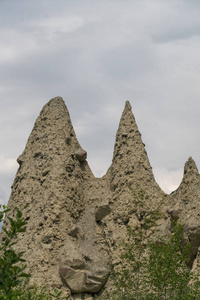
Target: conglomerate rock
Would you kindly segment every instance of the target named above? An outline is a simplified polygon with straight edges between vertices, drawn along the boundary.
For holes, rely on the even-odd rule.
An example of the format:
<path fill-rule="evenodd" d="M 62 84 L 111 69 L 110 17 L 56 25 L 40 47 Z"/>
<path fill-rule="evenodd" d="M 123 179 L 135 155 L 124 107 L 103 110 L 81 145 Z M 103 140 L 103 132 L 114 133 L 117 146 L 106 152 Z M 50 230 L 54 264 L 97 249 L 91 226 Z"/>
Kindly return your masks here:
<path fill-rule="evenodd" d="M 190 157 L 185 166 L 183 179 L 178 189 L 172 195 L 166 195 L 156 183 L 149 160 L 132 112 L 130 104 L 127 100 L 120 122 L 116 137 L 112 163 L 106 174 L 101 178 L 95 178 L 90 169 L 87 162 L 87 152 L 83 150 L 78 142 L 65 104 L 61 97 L 55 97 L 45 105 L 36 121 L 24 151 L 18 159 L 19 167 L 12 188 L 9 204 L 11 209 L 16 206 L 21 209 L 27 205 L 23 214 L 28 222 L 26 232 L 21 235 L 21 239 L 15 246 L 17 250 L 25 251 L 24 256 L 27 262 L 28 270 L 31 274 L 31 285 L 35 284 L 44 285 L 62 290 L 64 295 L 71 294 L 72 299 L 93 299 L 93 294 L 99 292 L 105 284 L 109 286 L 109 277 L 110 267 L 120 263 L 121 241 L 127 238 L 127 224 L 134 230 L 140 223 L 148 207 L 159 209 L 163 213 L 160 222 L 160 233 L 169 234 L 173 220 L 181 219 L 185 225 L 185 236 L 191 244 L 190 266 L 194 268 L 197 273 L 200 269 L 199 258 L 200 234 L 200 176 L 194 161 Z M 139 210 L 138 205 L 141 192 L 145 202 L 145 207 Z M 6 219 L 3 227 L 7 226 Z"/>
<path fill-rule="evenodd" d="M 185 226 L 185 231 L 186 239 L 191 243 L 190 260 L 190 267 L 192 267 L 194 260 L 197 255 L 198 249 L 200 246 L 200 175 L 198 171 L 197 167 L 193 159 L 190 156 L 185 164 L 184 169 L 184 173 L 182 181 L 178 189 L 168 196 L 168 206 L 172 212 L 176 212 L 177 218 L 179 218 Z"/>

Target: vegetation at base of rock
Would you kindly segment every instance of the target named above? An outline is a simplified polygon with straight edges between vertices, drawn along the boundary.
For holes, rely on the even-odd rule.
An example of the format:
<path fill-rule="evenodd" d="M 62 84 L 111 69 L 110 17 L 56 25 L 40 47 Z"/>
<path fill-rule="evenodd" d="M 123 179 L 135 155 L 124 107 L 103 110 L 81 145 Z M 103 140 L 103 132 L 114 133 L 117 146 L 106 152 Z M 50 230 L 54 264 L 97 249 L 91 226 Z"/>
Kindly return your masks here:
<path fill-rule="evenodd" d="M 25 271 L 27 267 L 26 262 L 23 258 L 23 252 L 16 253 L 13 247 L 19 239 L 18 234 L 26 231 L 26 226 L 27 222 L 23 217 L 22 210 L 21 212 L 16 206 L 13 212 L 13 216 L 7 216 L 7 220 L 9 221 L 9 226 L 6 228 L 3 227 L 4 235 L 1 240 L 0 251 L 0 300 L 38 300 L 65 299 L 61 297 L 61 293 L 56 288 L 52 294 L 48 289 L 44 288 L 41 289 L 36 287 L 32 289 L 28 289 L 27 286 L 30 275 L 27 273 Z M 2 222 L 5 214 L 11 210 L 5 206 L 0 204 L 0 222 Z"/>
<path fill-rule="evenodd" d="M 145 198 L 142 190 L 135 199 L 137 205 L 137 209 L 136 213 L 142 215 L 141 221 L 137 228 L 133 230 L 127 225 L 128 235 L 128 241 L 123 243 L 123 251 L 121 255 L 121 260 L 119 264 L 114 266 L 113 271 L 110 278 L 111 284 L 109 291 L 105 290 L 100 299 L 119 300 L 162 300 L 166 299 L 175 300 L 196 300 L 200 299 L 200 282 L 198 277 L 191 272 L 187 264 L 189 256 L 191 245 L 185 241 L 183 235 L 184 227 L 181 222 L 175 221 L 171 223 L 171 233 L 170 237 L 161 238 L 158 234 L 158 227 L 156 224 L 160 217 L 159 210 L 147 207 L 143 211 Z"/>
<path fill-rule="evenodd" d="M 148 245 L 148 255 L 149 257 L 147 262 L 146 287 L 150 289 L 147 294 L 148 298 L 146 299 L 200 299 L 200 283 L 197 277 L 191 272 L 187 265 L 187 261 L 189 256 L 190 248 L 190 244 L 185 242 L 183 238 L 183 225 L 179 223 L 180 224 L 174 224 L 173 231 L 169 240 L 164 240 L 160 238 L 157 242 L 150 241 Z M 189 284 L 193 281 L 193 285 Z"/>
<path fill-rule="evenodd" d="M 27 286 L 25 282 L 24 283 L 18 286 L 17 288 L 13 289 L 8 293 L 7 294 L 3 292 L 0 295 L 0 300 L 55 300 L 55 299 L 59 300 L 63 299 L 67 299 L 66 297 L 64 298 L 61 297 L 61 292 L 59 292 L 56 288 L 52 294 L 47 288 L 43 288 L 41 289 L 38 287 L 36 287 L 30 290 L 27 289 Z"/>
<path fill-rule="evenodd" d="M 7 218 L 10 223 L 9 229 L 3 228 L 5 235 L 2 240 L 2 243 L 0 249 L 0 289 L 7 294 L 11 291 L 10 290 L 16 287 L 21 283 L 24 278 L 28 278 L 31 276 L 24 272 L 26 268 L 25 260 L 22 258 L 23 252 L 16 253 L 12 246 L 16 244 L 16 240 L 18 233 L 25 232 L 25 228 L 26 222 L 22 217 L 22 213 L 17 207 L 14 210 L 15 215 L 15 219 L 8 216 Z M 0 221 L 2 221 L 4 214 L 10 210 L 3 206 L 3 209 L 0 214 Z"/>

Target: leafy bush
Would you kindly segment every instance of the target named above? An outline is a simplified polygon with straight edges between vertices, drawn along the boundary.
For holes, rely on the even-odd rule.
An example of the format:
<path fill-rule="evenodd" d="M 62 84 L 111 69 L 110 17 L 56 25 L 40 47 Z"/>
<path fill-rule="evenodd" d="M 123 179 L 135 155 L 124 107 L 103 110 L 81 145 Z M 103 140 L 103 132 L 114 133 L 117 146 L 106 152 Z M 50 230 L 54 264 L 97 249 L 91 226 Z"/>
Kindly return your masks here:
<path fill-rule="evenodd" d="M 9 294 L 11 290 L 20 284 L 24 278 L 29 278 L 30 276 L 26 273 L 24 271 L 26 268 L 25 260 L 22 257 L 24 252 L 16 253 L 13 249 L 13 245 L 16 244 L 16 240 L 17 234 L 21 232 L 25 232 L 25 227 L 26 223 L 22 216 L 22 212 L 16 207 L 14 211 L 15 215 L 15 219 L 8 216 L 7 218 L 10 223 L 9 229 L 3 228 L 4 233 L 5 231 L 5 236 L 2 240 L 2 244 L 0 248 L 0 290 L 7 295 Z M 3 206 L 3 209 L 0 214 L 0 221 L 2 221 L 4 214 L 10 210 Z"/>
<path fill-rule="evenodd" d="M 26 300 L 65 299 L 61 297 L 61 293 L 56 288 L 53 293 L 44 288 L 41 289 L 36 287 L 30 290 L 27 289 L 27 285 L 30 275 L 25 272 L 27 266 L 25 261 L 23 257 L 24 252 L 15 253 L 17 252 L 12 248 L 17 242 L 18 238 L 18 234 L 26 231 L 26 225 L 27 223 L 23 217 L 22 211 L 20 211 L 16 206 L 13 212 L 13 217 L 7 215 L 7 219 L 10 225 L 2 229 L 6 235 L 1 239 L 0 252 L 0 300 Z M 0 222 L 2 222 L 5 214 L 11 210 L 5 206 L 0 204 Z"/>
<path fill-rule="evenodd" d="M 110 279 L 112 289 L 108 292 L 105 291 L 100 299 L 127 300 L 162 300 L 166 299 L 175 300 L 189 300 L 200 299 L 200 281 L 190 270 L 187 266 L 187 261 L 189 256 L 190 244 L 185 242 L 183 238 L 183 224 L 174 223 L 172 227 L 173 231 L 169 239 L 158 238 L 154 241 L 152 237 L 157 230 L 156 222 L 160 217 L 159 211 L 144 206 L 145 200 L 144 193 L 141 191 L 136 199 L 137 208 L 134 212 L 140 222 L 137 229 L 133 230 L 127 226 L 128 234 L 128 242 L 123 243 L 123 252 L 121 256 L 121 260 L 120 265 L 115 266 Z"/>
<path fill-rule="evenodd" d="M 189 255 L 190 248 L 190 244 L 185 242 L 183 239 L 183 224 L 175 224 L 172 235 L 168 241 L 161 239 L 155 243 L 150 240 L 148 250 L 149 257 L 147 265 L 147 283 L 150 289 L 150 290 L 147 294 L 147 299 L 200 299 L 200 283 L 198 279 L 195 275 L 191 273 L 189 268 L 187 266 L 187 262 Z M 193 282 L 194 286 L 189 283 Z"/>

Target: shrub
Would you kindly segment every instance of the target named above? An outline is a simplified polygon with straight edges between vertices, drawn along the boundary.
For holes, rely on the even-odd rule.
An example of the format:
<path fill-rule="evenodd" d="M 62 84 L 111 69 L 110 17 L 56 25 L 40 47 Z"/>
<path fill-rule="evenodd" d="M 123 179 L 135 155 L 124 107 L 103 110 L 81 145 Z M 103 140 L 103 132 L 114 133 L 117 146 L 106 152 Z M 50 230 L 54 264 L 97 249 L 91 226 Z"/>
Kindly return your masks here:
<path fill-rule="evenodd" d="M 115 266 L 110 278 L 111 286 L 110 292 L 103 293 L 101 299 L 130 300 L 162 300 L 166 299 L 175 300 L 189 300 L 200 299 L 200 281 L 190 270 L 187 266 L 187 261 L 189 256 L 190 244 L 185 242 L 183 238 L 183 225 L 179 223 L 174 223 L 172 227 L 173 231 L 169 239 L 157 238 L 156 241 L 152 239 L 153 234 L 157 231 L 156 221 L 160 218 L 159 209 L 155 210 L 144 205 L 144 193 L 141 191 L 136 199 L 137 208 L 134 212 L 139 218 L 140 224 L 134 231 L 127 226 L 129 241 L 123 244 L 123 252 L 121 256 L 121 260 L 120 265 Z"/>
<path fill-rule="evenodd" d="M 17 242 L 19 233 L 25 232 L 27 223 L 23 217 L 22 211 L 15 207 L 13 213 L 13 217 L 7 215 L 7 220 L 9 221 L 9 225 L 5 228 L 2 229 L 6 235 L 1 239 L 0 252 L 0 300 L 38 300 L 65 299 L 61 297 L 61 293 L 55 288 L 54 293 L 50 293 L 49 289 L 36 287 L 31 290 L 27 290 L 27 286 L 30 275 L 27 273 L 25 271 L 27 267 L 26 262 L 23 258 L 23 252 L 16 253 L 13 247 Z M 0 204 L 0 222 L 2 222 L 5 214 L 11 210 L 5 206 Z"/>
<path fill-rule="evenodd" d="M 195 275 L 191 273 L 189 268 L 187 266 L 187 262 L 189 255 L 190 248 L 190 244 L 185 242 L 183 239 L 183 224 L 174 224 L 173 231 L 169 240 L 168 241 L 160 239 L 156 242 L 150 241 L 148 247 L 148 254 L 149 256 L 147 266 L 147 275 L 148 273 L 147 281 L 150 291 L 147 295 L 147 299 L 184 299 L 182 300 L 191 299 L 200 299 L 200 295 L 198 295 L 200 291 L 199 286 L 199 280 Z M 193 282 L 194 286 L 189 283 Z"/>
<path fill-rule="evenodd" d="M 13 245 L 16 244 L 16 239 L 19 232 L 25 232 L 25 228 L 26 222 L 22 217 L 22 213 L 17 207 L 14 210 L 15 219 L 8 216 L 7 218 L 10 224 L 9 229 L 3 228 L 4 233 L 5 231 L 5 236 L 3 237 L 0 249 L 0 290 L 7 295 L 9 294 L 11 290 L 20 284 L 24 278 L 28 278 L 31 276 L 25 273 L 26 266 L 25 261 L 22 257 L 23 256 L 23 252 L 16 253 L 13 248 Z M 0 221 L 2 221 L 5 213 L 11 211 L 4 206 L 2 211 L 1 209 L 0 217 Z"/>

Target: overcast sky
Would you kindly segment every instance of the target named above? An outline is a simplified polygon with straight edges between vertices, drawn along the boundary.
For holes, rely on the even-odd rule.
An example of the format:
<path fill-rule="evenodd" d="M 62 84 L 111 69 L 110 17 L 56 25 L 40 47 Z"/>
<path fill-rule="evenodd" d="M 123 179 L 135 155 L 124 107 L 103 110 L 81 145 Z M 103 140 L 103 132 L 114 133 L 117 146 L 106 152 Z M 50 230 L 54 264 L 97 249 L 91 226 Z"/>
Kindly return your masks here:
<path fill-rule="evenodd" d="M 181 181 L 184 165 L 189 156 L 193 157 L 198 167 L 200 167 L 200 141 L 199 137 L 200 123 L 200 0 L 192 0 L 72 0 L 0 0 L 0 141 L 0 198 L 3 203 L 7 202 L 17 168 L 16 159 L 22 153 L 35 121 L 43 106 L 53 97 L 62 96 L 69 110 L 78 139 L 82 146 L 88 153 L 88 163 L 97 177 L 102 176 L 111 164 L 115 136 L 126 99 L 130 102 L 157 181 L 163 190 L 169 192 L 177 188 Z"/>

